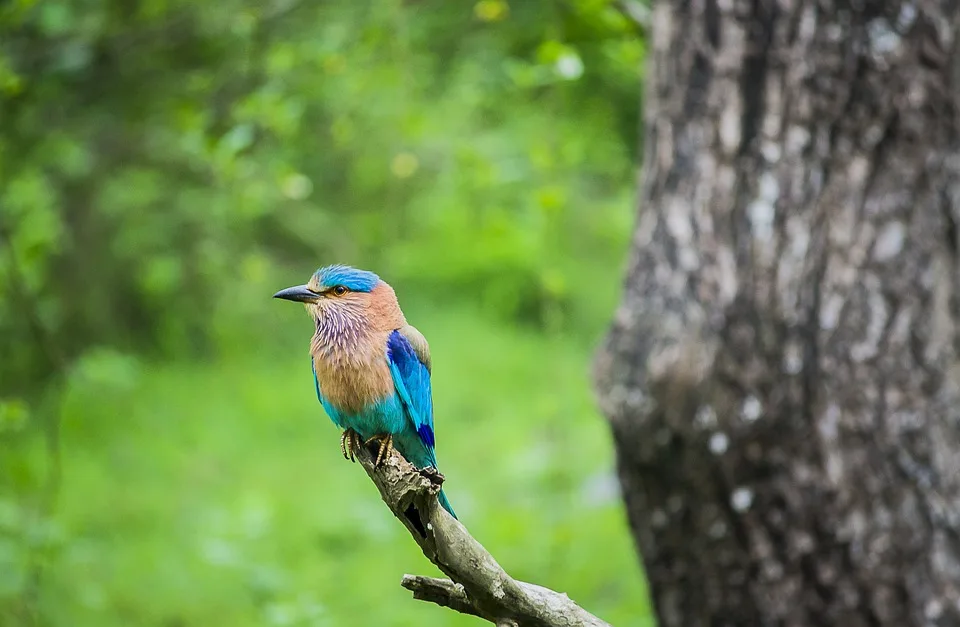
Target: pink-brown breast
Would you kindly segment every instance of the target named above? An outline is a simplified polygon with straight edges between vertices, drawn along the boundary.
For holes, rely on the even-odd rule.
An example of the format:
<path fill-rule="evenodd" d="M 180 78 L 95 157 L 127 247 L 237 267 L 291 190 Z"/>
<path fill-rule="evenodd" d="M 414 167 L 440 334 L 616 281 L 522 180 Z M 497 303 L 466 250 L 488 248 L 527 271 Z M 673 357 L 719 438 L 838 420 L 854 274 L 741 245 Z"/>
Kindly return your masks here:
<path fill-rule="evenodd" d="M 362 337 L 349 354 L 337 353 L 327 355 L 313 354 L 314 366 L 321 394 L 326 400 L 340 411 L 349 414 L 359 413 L 365 408 L 382 400 L 394 393 L 394 385 L 386 355 L 386 345 L 389 331 L 376 331 Z"/>

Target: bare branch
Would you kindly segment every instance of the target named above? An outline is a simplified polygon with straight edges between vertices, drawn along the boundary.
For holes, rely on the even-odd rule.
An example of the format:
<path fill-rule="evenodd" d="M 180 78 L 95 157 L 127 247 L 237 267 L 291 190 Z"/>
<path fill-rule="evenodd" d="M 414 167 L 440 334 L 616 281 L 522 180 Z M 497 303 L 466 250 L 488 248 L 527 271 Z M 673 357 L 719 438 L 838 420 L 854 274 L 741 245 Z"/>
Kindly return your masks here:
<path fill-rule="evenodd" d="M 461 613 L 483 617 L 478 612 L 467 595 L 463 586 L 448 579 L 442 579 L 406 574 L 402 579 L 401 586 L 413 592 L 414 599 L 427 601 L 456 610 Z"/>
<path fill-rule="evenodd" d="M 477 616 L 497 625 L 519 627 L 610 627 L 607 623 L 585 611 L 566 595 L 537 585 L 516 581 L 507 574 L 486 549 L 470 535 L 466 528 L 438 505 L 437 496 L 443 476 L 421 474 L 398 453 L 393 450 L 378 470 L 374 468 L 375 455 L 365 447 L 361 447 L 357 457 L 392 512 L 404 524 L 427 558 L 448 576 L 450 580 L 408 575 L 404 575 L 401 585 L 414 593 L 414 598 L 431 602 L 463 613 Z"/>

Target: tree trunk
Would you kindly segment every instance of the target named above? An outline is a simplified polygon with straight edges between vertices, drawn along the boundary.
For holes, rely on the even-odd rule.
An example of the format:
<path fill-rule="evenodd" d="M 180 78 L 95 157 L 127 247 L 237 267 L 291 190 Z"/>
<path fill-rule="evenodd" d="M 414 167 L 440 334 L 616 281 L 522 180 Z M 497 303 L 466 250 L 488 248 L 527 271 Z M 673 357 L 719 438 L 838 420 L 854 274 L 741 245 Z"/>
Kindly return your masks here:
<path fill-rule="evenodd" d="M 596 362 L 596 387 L 616 441 L 619 473 L 630 521 L 662 627 L 714 625 L 865 626 L 960 625 L 960 324 L 960 271 L 957 226 L 960 221 L 959 4 L 945 0 L 917 4 L 863 0 L 657 0 L 652 12 L 641 205 L 622 303 Z"/>

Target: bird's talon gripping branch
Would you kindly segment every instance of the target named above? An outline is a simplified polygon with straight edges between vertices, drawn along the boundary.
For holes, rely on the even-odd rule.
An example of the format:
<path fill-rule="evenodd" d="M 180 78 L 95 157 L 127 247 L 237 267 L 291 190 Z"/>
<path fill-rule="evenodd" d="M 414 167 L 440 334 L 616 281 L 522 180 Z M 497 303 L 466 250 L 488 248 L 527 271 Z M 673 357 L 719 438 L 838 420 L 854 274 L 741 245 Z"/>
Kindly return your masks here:
<path fill-rule="evenodd" d="M 444 476 L 436 467 L 430 466 L 419 470 L 420 474 L 432 482 L 434 485 L 441 486 L 446 478 Z"/>
<path fill-rule="evenodd" d="M 367 445 L 374 441 L 380 441 L 380 446 L 375 463 L 375 467 L 378 468 L 382 465 L 383 460 L 389 455 L 393 448 L 393 435 L 377 435 L 370 438 L 363 445 Z"/>
<path fill-rule="evenodd" d="M 341 450 L 344 458 L 355 463 L 355 451 L 358 449 L 360 440 L 359 434 L 355 431 L 351 429 L 346 429 L 341 436 Z"/>

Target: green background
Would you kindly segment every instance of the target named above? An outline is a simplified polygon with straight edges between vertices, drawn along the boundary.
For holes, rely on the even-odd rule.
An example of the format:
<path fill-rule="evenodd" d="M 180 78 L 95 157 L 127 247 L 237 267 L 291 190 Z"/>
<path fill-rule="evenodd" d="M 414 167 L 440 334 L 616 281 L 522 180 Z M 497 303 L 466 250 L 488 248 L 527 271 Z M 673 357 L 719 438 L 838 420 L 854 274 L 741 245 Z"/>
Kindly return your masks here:
<path fill-rule="evenodd" d="M 361 469 L 340 457 L 339 434 L 316 401 L 306 355 L 312 325 L 301 307 L 269 298 L 279 288 L 305 281 L 320 264 L 347 263 L 374 270 L 395 287 L 408 318 L 431 341 L 439 457 L 448 495 L 464 523 L 513 576 L 563 591 L 614 625 L 652 625 L 643 579 L 617 493 L 612 445 L 590 389 L 590 360 L 616 306 L 634 215 L 644 37 L 609 0 L 357 1 L 12 0 L 0 6 L 0 625 L 102 626 L 477 625 L 481 621 L 413 600 L 398 584 L 402 573 L 437 574 L 382 503 Z"/>

